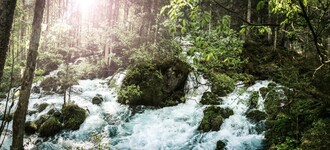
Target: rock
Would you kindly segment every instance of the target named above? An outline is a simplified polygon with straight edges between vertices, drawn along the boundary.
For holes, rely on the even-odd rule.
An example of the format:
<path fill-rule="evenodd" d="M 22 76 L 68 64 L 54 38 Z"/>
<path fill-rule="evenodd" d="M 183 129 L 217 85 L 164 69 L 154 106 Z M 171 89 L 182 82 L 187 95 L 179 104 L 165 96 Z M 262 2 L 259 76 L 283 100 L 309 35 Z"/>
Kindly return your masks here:
<path fill-rule="evenodd" d="M 61 125 L 60 121 L 56 118 L 55 117 L 51 117 L 48 119 L 41 125 L 39 130 L 41 138 L 42 137 L 47 137 L 52 136 L 58 133 L 61 129 Z"/>
<path fill-rule="evenodd" d="M 157 60 L 150 62 L 137 62 L 137 65 L 127 70 L 126 76 L 119 92 L 118 102 L 123 104 L 127 104 L 133 106 L 141 105 L 150 106 L 162 107 L 167 106 L 171 106 L 186 101 L 182 98 L 185 97 L 184 88 L 188 75 L 190 69 L 189 65 L 176 58 L 168 58 L 164 60 Z"/>
<path fill-rule="evenodd" d="M 33 94 L 34 93 L 38 93 L 39 94 L 41 92 L 40 87 L 36 86 L 35 85 L 32 89 Z"/>
<path fill-rule="evenodd" d="M 98 94 L 92 99 L 92 103 L 96 105 L 100 105 L 103 101 L 102 95 Z"/>
<path fill-rule="evenodd" d="M 36 132 L 38 128 L 37 129 L 37 124 L 36 123 L 32 121 L 29 121 L 25 123 L 25 132 L 28 136 L 29 135 L 36 133 Z"/>
<path fill-rule="evenodd" d="M 27 114 L 30 116 L 32 116 L 32 115 L 37 113 L 39 111 L 33 110 L 28 110 Z"/>
<path fill-rule="evenodd" d="M 202 97 L 200 103 L 204 105 L 219 105 L 221 104 L 223 100 L 213 93 L 211 92 L 205 92 Z"/>
<path fill-rule="evenodd" d="M 43 90 L 47 92 L 52 92 L 50 91 L 54 92 L 56 91 L 59 85 L 59 79 L 55 77 L 47 77 L 47 78 L 43 80 L 40 84 L 40 86 Z"/>
<path fill-rule="evenodd" d="M 217 145 L 216 150 L 224 150 L 226 145 L 226 143 L 220 140 L 218 142 L 217 140 Z"/>
<path fill-rule="evenodd" d="M 198 130 L 200 130 L 204 132 L 213 131 L 218 131 L 220 128 L 225 118 L 227 118 L 231 115 L 233 115 L 233 111 L 231 109 L 227 108 L 224 108 L 226 109 L 216 106 L 209 106 L 211 107 L 207 107 L 204 111 L 203 110 L 204 116 L 198 128 Z"/>
<path fill-rule="evenodd" d="M 266 115 L 265 113 L 261 111 L 256 109 L 251 109 L 253 110 L 249 110 L 246 114 L 246 117 L 250 119 L 252 122 L 256 123 L 262 120 L 265 120 L 266 119 Z"/>
<path fill-rule="evenodd" d="M 62 118 L 62 113 L 56 109 L 54 108 L 50 109 L 47 113 L 47 115 L 56 117 L 58 119 L 61 121 L 62 120 L 61 116 Z"/>
<path fill-rule="evenodd" d="M 35 122 L 37 125 L 38 130 L 42 124 L 48 119 L 48 116 L 46 115 L 41 115 L 38 120 L 35 121 Z"/>
<path fill-rule="evenodd" d="M 49 105 L 48 103 L 42 103 L 38 106 L 38 110 L 37 108 L 38 112 L 41 112 L 46 109 Z"/>
<path fill-rule="evenodd" d="M 87 116 L 87 114 L 85 110 L 74 104 L 68 104 L 62 108 L 62 114 L 64 126 L 65 129 L 74 130 L 76 130 L 80 128 L 80 126 L 85 120 Z"/>
<path fill-rule="evenodd" d="M 270 89 L 263 87 L 259 89 L 260 95 L 261 93 L 262 98 L 266 98 L 266 94 L 270 91 L 268 90 Z"/>
<path fill-rule="evenodd" d="M 212 85 L 211 89 L 213 93 L 215 93 L 219 96 L 225 96 L 230 93 L 235 89 L 235 81 L 231 78 L 225 74 L 216 74 L 218 75 L 213 75 L 215 76 L 211 79 Z"/>
<path fill-rule="evenodd" d="M 250 97 L 249 100 L 249 109 L 253 109 L 257 107 L 258 104 L 259 94 L 258 92 L 253 92 Z"/>

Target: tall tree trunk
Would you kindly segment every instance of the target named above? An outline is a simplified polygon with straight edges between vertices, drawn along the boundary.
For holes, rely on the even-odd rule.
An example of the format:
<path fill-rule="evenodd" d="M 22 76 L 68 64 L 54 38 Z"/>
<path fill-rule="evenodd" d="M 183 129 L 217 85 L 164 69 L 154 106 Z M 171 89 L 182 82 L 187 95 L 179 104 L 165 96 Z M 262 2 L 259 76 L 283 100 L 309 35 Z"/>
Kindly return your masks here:
<path fill-rule="evenodd" d="M 41 30 L 41 24 L 43 19 L 43 15 L 45 3 L 45 0 L 36 0 L 34 14 L 32 29 L 32 34 L 31 36 L 29 49 L 27 61 L 25 71 L 23 76 L 21 89 L 19 97 L 18 105 L 14 115 L 13 124 L 13 141 L 11 149 L 14 150 L 23 150 L 24 127 L 29 100 L 32 83 L 34 75 L 34 73 L 36 65 L 36 61 L 38 54 L 38 50 L 40 38 Z"/>
<path fill-rule="evenodd" d="M 247 22 L 251 23 L 252 8 L 252 0 L 248 0 L 247 11 L 247 15 L 246 20 L 247 18 Z M 250 32 L 248 29 L 246 32 L 246 36 L 249 37 Z"/>
<path fill-rule="evenodd" d="M 25 43 L 25 39 L 26 27 L 26 14 L 23 14 L 21 22 L 20 37 L 20 41 Z M 20 47 L 20 53 L 16 54 L 20 56 L 20 60 L 22 61 L 26 59 L 26 55 L 25 44 L 21 44 Z M 24 9 L 26 8 L 25 4 L 25 0 L 22 0 L 22 5 Z"/>
<path fill-rule="evenodd" d="M 4 65 L 5 67 L 6 55 L 8 50 L 8 46 L 10 37 L 10 33 L 12 26 L 14 16 L 14 12 L 16 5 L 17 0 L 0 0 L 0 82 L 3 75 Z"/>

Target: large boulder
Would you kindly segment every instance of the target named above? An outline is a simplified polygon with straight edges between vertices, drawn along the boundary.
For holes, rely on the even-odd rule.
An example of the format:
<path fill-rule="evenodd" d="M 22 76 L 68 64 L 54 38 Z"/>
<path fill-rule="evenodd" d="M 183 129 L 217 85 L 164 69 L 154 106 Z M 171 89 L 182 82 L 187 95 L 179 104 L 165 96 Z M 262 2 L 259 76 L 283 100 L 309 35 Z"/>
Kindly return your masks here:
<path fill-rule="evenodd" d="M 189 65 L 176 58 L 167 58 L 164 60 L 160 60 L 148 62 L 138 62 L 136 66 L 130 68 L 127 72 L 119 93 L 118 102 L 123 104 L 127 104 L 132 106 L 141 105 L 161 107 L 175 105 L 185 101 L 183 98 L 185 94 L 184 92 L 184 88 L 189 72 Z"/>
<path fill-rule="evenodd" d="M 51 117 L 45 121 L 40 127 L 39 132 L 41 137 L 47 137 L 52 136 L 58 133 L 61 129 L 61 124 L 59 120 L 58 119 L 54 117 Z"/>
<path fill-rule="evenodd" d="M 215 74 L 217 75 L 213 75 L 211 79 L 212 85 L 211 90 L 219 96 L 225 96 L 234 91 L 235 87 L 235 80 L 228 76 L 229 75 L 223 74 Z"/>
<path fill-rule="evenodd" d="M 87 116 L 86 110 L 85 110 L 74 104 L 68 104 L 62 108 L 62 115 L 64 126 L 65 129 L 74 130 L 76 130 L 80 128 L 80 126 L 85 120 Z"/>
<path fill-rule="evenodd" d="M 226 143 L 220 140 L 218 142 L 217 140 L 217 145 L 216 150 L 224 150 L 226 145 Z"/>
<path fill-rule="evenodd" d="M 207 107 L 204 111 L 203 110 L 204 116 L 198 128 L 198 130 L 200 130 L 204 132 L 213 131 L 218 131 L 220 128 L 224 120 L 225 119 L 232 115 L 233 115 L 233 111 L 231 109 L 227 108 L 224 108 L 226 109 L 216 106 L 209 106 L 211 107 Z"/>
<path fill-rule="evenodd" d="M 49 105 L 48 103 L 40 103 L 42 104 L 38 105 L 38 109 L 37 107 L 38 112 L 41 112 L 46 109 Z"/>
<path fill-rule="evenodd" d="M 250 119 L 252 122 L 256 123 L 262 120 L 265 120 L 266 118 L 266 114 L 263 112 L 259 110 L 255 109 L 253 109 L 249 110 L 246 114 L 246 117 Z"/>
<path fill-rule="evenodd" d="M 36 133 L 36 132 L 38 128 L 37 129 L 37 124 L 33 121 L 27 121 L 25 124 L 25 132 L 28 136 L 29 135 Z"/>
<path fill-rule="evenodd" d="M 219 105 L 221 104 L 223 100 L 215 94 L 211 92 L 205 92 L 202 97 L 200 103 L 204 105 Z"/>

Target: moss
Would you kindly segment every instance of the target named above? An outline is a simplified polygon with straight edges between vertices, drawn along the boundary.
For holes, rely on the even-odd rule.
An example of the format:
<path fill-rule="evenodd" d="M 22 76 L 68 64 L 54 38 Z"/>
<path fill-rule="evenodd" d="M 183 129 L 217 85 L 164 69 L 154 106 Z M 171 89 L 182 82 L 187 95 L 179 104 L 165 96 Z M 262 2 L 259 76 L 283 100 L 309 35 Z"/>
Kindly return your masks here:
<path fill-rule="evenodd" d="M 46 109 L 49 105 L 48 103 L 43 103 L 39 105 L 38 108 L 38 112 L 41 112 Z"/>
<path fill-rule="evenodd" d="M 246 113 L 246 117 L 250 119 L 252 122 L 256 123 L 262 120 L 265 120 L 266 118 L 266 114 L 263 112 L 259 110 L 253 109 L 251 110 L 250 110 Z"/>
<path fill-rule="evenodd" d="M 213 131 L 218 131 L 220 128 L 225 118 L 227 118 L 231 115 L 233 115 L 233 111 L 228 108 L 226 108 L 226 109 L 215 106 L 209 106 L 211 107 L 207 107 L 204 111 L 203 110 L 204 116 L 198 128 L 198 130 L 200 130 L 204 132 Z"/>
<path fill-rule="evenodd" d="M 256 108 L 258 104 L 259 94 L 258 92 L 253 92 L 250 97 L 249 100 L 249 109 L 251 109 Z"/>
<path fill-rule="evenodd" d="M 301 148 L 304 149 L 320 149 L 318 150 L 324 149 L 324 150 L 329 148 L 330 146 L 330 134 L 329 130 L 330 120 L 329 118 L 327 119 L 321 119 L 314 122 L 313 123 L 313 127 L 308 130 L 303 134 L 302 138 L 301 142 L 302 140 Z"/>
<path fill-rule="evenodd" d="M 56 91 L 58 87 L 60 82 L 58 78 L 53 77 L 49 77 L 45 79 L 40 83 L 40 86 L 43 90 L 47 92 Z"/>
<path fill-rule="evenodd" d="M 181 98 L 185 96 L 184 90 L 184 86 L 188 76 L 189 70 L 189 66 L 185 63 L 175 58 L 167 58 L 164 60 L 160 60 L 144 61 L 138 62 L 136 66 L 129 68 L 127 72 L 121 88 L 119 92 L 118 102 L 123 104 L 127 104 L 132 106 L 141 105 L 162 107 L 175 104 L 172 102 L 176 102 L 176 104 L 183 102 Z"/>
<path fill-rule="evenodd" d="M 263 87 L 259 89 L 260 95 L 261 93 L 262 98 L 266 98 L 266 94 L 270 91 L 268 90 L 270 89 Z"/>
<path fill-rule="evenodd" d="M 37 124 L 38 130 L 42 124 L 48 119 L 48 116 L 46 115 L 41 115 L 37 121 L 35 123 Z"/>
<path fill-rule="evenodd" d="M 217 75 L 213 75 L 211 80 L 212 84 L 212 92 L 216 93 L 219 96 L 225 96 L 230 93 L 235 89 L 235 81 L 231 78 L 225 74 L 215 74 Z"/>
<path fill-rule="evenodd" d="M 51 117 L 45 121 L 40 127 L 39 132 L 41 137 L 47 137 L 52 136 L 58 133 L 61 129 L 61 124 L 59 120 L 58 119 L 54 117 Z"/>
<path fill-rule="evenodd" d="M 64 127 L 66 129 L 75 130 L 79 129 L 80 125 L 84 122 L 87 116 L 87 115 L 86 111 L 78 106 L 73 104 L 68 104 L 70 105 L 67 105 L 62 108 L 62 112 Z"/>
<path fill-rule="evenodd" d="M 37 124 L 33 121 L 29 121 L 25 123 L 25 132 L 28 136 L 29 135 L 36 133 L 37 129 L 38 129 Z"/>
<path fill-rule="evenodd" d="M 219 105 L 221 104 L 223 100 L 213 93 L 211 92 L 205 92 L 202 97 L 200 103 L 204 105 Z"/>

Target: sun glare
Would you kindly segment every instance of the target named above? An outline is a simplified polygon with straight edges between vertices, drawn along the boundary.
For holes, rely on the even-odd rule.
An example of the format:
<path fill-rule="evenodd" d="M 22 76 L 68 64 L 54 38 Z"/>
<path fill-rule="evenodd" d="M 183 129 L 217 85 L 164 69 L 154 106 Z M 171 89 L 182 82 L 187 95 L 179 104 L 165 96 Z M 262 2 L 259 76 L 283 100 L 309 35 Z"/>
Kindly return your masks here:
<path fill-rule="evenodd" d="M 79 0 L 78 3 L 80 3 L 80 11 L 83 13 L 89 13 L 87 12 L 91 11 L 92 6 L 95 4 L 96 0 Z"/>

